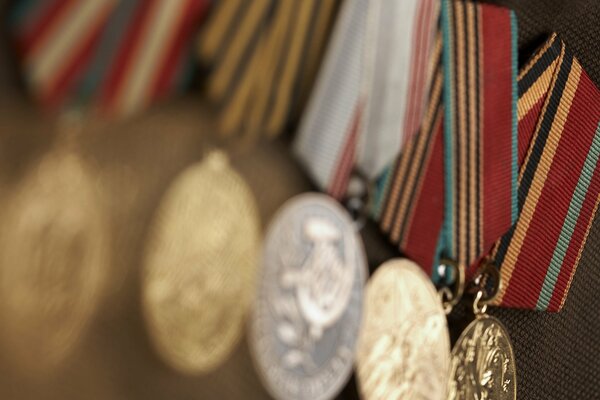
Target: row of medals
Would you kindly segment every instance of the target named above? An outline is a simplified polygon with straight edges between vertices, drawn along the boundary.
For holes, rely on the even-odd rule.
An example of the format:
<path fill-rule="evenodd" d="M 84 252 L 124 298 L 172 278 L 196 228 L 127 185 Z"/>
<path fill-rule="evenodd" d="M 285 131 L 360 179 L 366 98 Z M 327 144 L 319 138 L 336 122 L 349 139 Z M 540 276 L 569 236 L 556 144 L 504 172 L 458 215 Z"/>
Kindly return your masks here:
<path fill-rule="evenodd" d="M 227 359 L 246 330 L 256 369 L 269 393 L 277 399 L 329 399 L 339 394 L 355 368 L 360 391 L 364 399 L 516 399 L 515 361 L 505 328 L 495 319 L 480 313 L 462 334 L 451 352 L 443 302 L 429 279 L 417 265 L 406 259 L 391 260 L 380 266 L 365 286 L 367 271 L 364 251 L 354 222 L 344 208 L 323 194 L 305 194 L 289 200 L 274 217 L 264 239 L 262 260 L 257 252 L 261 239 L 259 216 L 250 190 L 222 152 L 213 152 L 200 162 L 187 168 L 175 179 L 159 205 L 144 252 L 141 302 L 145 320 L 155 349 L 169 365 L 184 373 L 199 374 L 214 370 Z M 84 333 L 100 300 L 106 279 L 109 248 L 109 236 L 104 213 L 97 201 L 92 173 L 84 161 L 66 145 L 51 151 L 24 180 L 4 208 L 0 245 L 0 315 L 5 325 L 0 339 L 30 368 L 52 367 L 66 357 Z"/>

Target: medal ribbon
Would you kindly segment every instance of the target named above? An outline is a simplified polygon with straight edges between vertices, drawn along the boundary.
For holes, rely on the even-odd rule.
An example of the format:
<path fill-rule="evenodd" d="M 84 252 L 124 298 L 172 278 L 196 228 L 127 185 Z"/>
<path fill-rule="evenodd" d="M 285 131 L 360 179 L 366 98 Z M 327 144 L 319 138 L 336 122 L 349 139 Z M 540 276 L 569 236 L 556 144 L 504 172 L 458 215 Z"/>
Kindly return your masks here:
<path fill-rule="evenodd" d="M 496 244 L 491 254 L 500 270 L 503 285 L 496 301 L 497 305 L 557 312 L 562 308 L 575 272 L 600 200 L 600 173 L 597 168 L 600 155 L 600 92 L 562 41 L 554 35 L 525 67 L 520 74 L 519 91 L 519 139 L 522 145 L 519 151 L 519 207 L 521 211 L 517 222 Z"/>
<path fill-rule="evenodd" d="M 434 39 L 438 29 L 439 11 L 439 0 L 404 0 L 402 1 L 370 2 L 369 6 L 365 49 L 365 64 L 363 78 L 364 111 L 360 129 L 359 146 L 357 150 L 356 166 L 368 179 L 375 179 L 393 161 L 408 138 L 417 132 L 422 119 L 426 102 L 427 86 L 430 82 L 432 70 L 427 67 L 433 49 Z"/>
<path fill-rule="evenodd" d="M 158 0 L 140 1 L 90 0 L 86 1 L 60 0 L 44 1 L 17 1 L 12 16 L 10 29 L 23 69 L 26 83 L 38 102 L 46 109 L 55 110 L 65 106 L 80 105 L 90 105 L 105 115 L 116 116 L 128 115 L 141 110 L 153 102 L 180 91 L 190 83 L 191 55 L 188 51 L 196 28 L 202 20 L 210 5 L 210 0 L 184 0 L 180 1 Z"/>
<path fill-rule="evenodd" d="M 296 1 L 256 0 L 251 2 L 238 0 L 217 1 L 200 36 L 198 55 L 203 65 L 211 71 L 207 84 L 207 96 L 219 109 L 219 129 L 224 136 L 240 133 L 249 137 L 260 135 L 272 137 L 282 132 L 296 117 L 307 96 L 307 91 L 311 86 L 337 8 L 338 0 L 316 0 Z"/>
<path fill-rule="evenodd" d="M 382 229 L 401 250 L 420 264 L 437 280 L 437 270 L 432 267 L 438 264 L 440 256 L 447 257 L 469 267 L 490 248 L 494 241 L 509 229 L 516 215 L 517 142 L 516 137 L 516 54 L 516 24 L 514 15 L 510 10 L 489 5 L 458 1 L 444 1 L 442 7 L 442 24 L 443 38 L 438 38 L 431 62 L 437 66 L 430 92 L 427 110 L 419 134 L 408 143 L 392 168 L 379 179 L 372 212 Z"/>
<path fill-rule="evenodd" d="M 339 200 L 345 196 L 350 176 L 355 166 L 369 177 L 376 177 L 397 155 L 408 138 L 416 133 L 425 109 L 426 95 L 434 70 L 426 67 L 431 56 L 439 11 L 437 0 L 393 2 L 374 2 L 362 0 L 349 0 L 344 3 L 309 105 L 302 120 L 294 147 L 296 154 L 318 186 Z"/>
<path fill-rule="evenodd" d="M 600 126 L 600 93 L 588 76 L 558 37 L 554 34 L 518 74 L 518 142 L 517 161 L 519 166 L 518 183 L 518 220 L 493 246 L 490 255 L 500 269 L 503 284 L 495 305 L 553 311 L 559 311 L 565 300 L 598 206 L 600 190 L 598 167 Z M 418 135 L 410 141 L 394 163 L 377 181 L 373 215 L 389 238 L 403 252 L 418 262 L 434 276 L 436 244 L 435 232 L 441 232 L 443 215 L 439 210 L 444 205 L 442 152 L 442 130 L 438 125 L 436 134 L 431 133 L 429 115 L 441 112 L 435 83 L 430 93 L 427 113 Z"/>
<path fill-rule="evenodd" d="M 294 146 L 294 151 L 318 186 L 339 200 L 345 195 L 346 189 L 355 160 L 355 153 L 362 106 L 361 101 L 361 78 L 364 65 L 363 49 L 366 31 L 366 16 L 369 0 L 347 0 L 343 4 L 330 41 L 327 52 L 312 95 L 301 122 Z"/>
<path fill-rule="evenodd" d="M 470 2 L 443 0 L 441 24 L 444 38 L 443 53 L 444 77 L 444 133 L 445 217 L 437 254 L 451 259 L 466 267 L 472 266 L 513 223 L 517 215 L 517 168 L 516 51 L 516 17 L 510 9 Z"/>

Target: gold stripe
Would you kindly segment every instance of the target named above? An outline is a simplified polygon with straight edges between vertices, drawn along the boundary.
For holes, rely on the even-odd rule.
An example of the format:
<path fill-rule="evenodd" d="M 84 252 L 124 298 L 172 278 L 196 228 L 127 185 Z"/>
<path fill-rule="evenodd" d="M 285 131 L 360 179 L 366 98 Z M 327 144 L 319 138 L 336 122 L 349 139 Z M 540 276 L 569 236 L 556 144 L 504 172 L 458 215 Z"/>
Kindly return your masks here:
<path fill-rule="evenodd" d="M 298 75 L 304 44 L 307 39 L 307 33 L 310 23 L 314 6 L 314 1 L 308 0 L 304 0 L 301 4 L 299 14 L 296 18 L 296 24 L 289 53 L 287 54 L 286 61 L 281 81 L 276 89 L 274 109 L 270 112 L 271 117 L 267 126 L 267 132 L 270 137 L 275 136 L 282 128 L 288 113 L 291 96 Z"/>
<path fill-rule="evenodd" d="M 552 82 L 552 81 L 558 61 L 559 60 L 555 60 L 527 91 L 518 101 L 518 116 L 519 122 L 525 116 L 526 116 L 533 107 L 543 96 L 547 94 L 548 88 Z"/>
<path fill-rule="evenodd" d="M 255 32 L 260 29 L 264 29 L 261 25 L 263 18 L 270 3 L 270 0 L 254 0 L 236 32 L 236 36 L 232 40 L 231 45 L 224 56 L 223 61 L 215 71 L 208 84 L 208 94 L 212 99 L 217 100 L 223 97 L 230 83 L 235 77 L 236 71 L 241 62 L 246 49 L 250 44 Z M 256 50 L 252 53 L 256 54 Z"/>
<path fill-rule="evenodd" d="M 457 236 L 455 240 L 457 255 L 457 262 L 464 263 L 467 259 L 466 244 L 467 214 L 467 201 L 466 197 L 467 193 L 466 187 L 467 183 L 467 157 L 463 156 L 468 138 L 466 130 L 466 105 L 465 92 L 466 88 L 465 75 L 466 71 L 465 60 L 465 46 L 463 9 L 464 5 L 462 2 L 454 2 L 455 13 L 454 20 L 456 26 L 455 31 L 455 42 L 457 58 L 455 61 L 457 81 L 454 92 L 457 94 L 457 102 L 456 107 L 458 111 L 458 122 L 454 134 L 459 136 L 454 145 L 461 148 L 461 156 L 458 160 L 455 153 L 451 155 L 455 165 L 459 165 L 457 171 L 460 175 L 455 181 L 457 190 L 456 196 L 460 213 L 460 217 L 457 222 L 457 213 L 453 212 L 453 217 L 458 224 Z"/>
<path fill-rule="evenodd" d="M 323 50 L 327 42 L 327 35 L 335 16 L 337 0 L 321 0 L 316 2 L 320 9 L 317 14 L 317 18 L 314 25 L 314 29 L 310 44 L 305 58 L 304 65 L 301 69 L 301 81 L 298 105 L 304 104 L 311 93 L 312 85 L 316 77 L 318 71 Z M 294 114 L 300 110 L 293 110 Z"/>
<path fill-rule="evenodd" d="M 243 5 L 242 0 L 227 0 L 217 2 L 212 11 L 210 17 L 201 33 L 198 45 L 198 53 L 200 58 L 206 61 L 213 62 L 219 49 L 225 45 L 226 35 L 230 27 L 234 22 L 234 18 Z"/>
<path fill-rule="evenodd" d="M 278 64 L 285 47 L 286 29 L 293 24 L 294 7 L 295 3 L 292 0 L 279 4 L 272 24 L 266 36 L 264 45 L 260 47 L 260 66 L 253 77 L 255 89 L 253 93 L 254 100 L 249 104 L 250 112 L 248 124 L 248 128 L 245 134 L 249 136 L 255 136 L 262 133 L 264 117 L 271 97 L 271 93 Z"/>
<path fill-rule="evenodd" d="M 471 167 L 467 172 L 469 175 L 469 190 L 467 194 L 469 198 L 467 206 L 468 218 L 468 231 L 471 235 L 471 240 L 467 244 L 468 252 L 466 261 L 472 260 L 476 257 L 478 244 L 473 236 L 477 233 L 479 227 L 478 225 L 482 219 L 480 215 L 482 207 L 477 207 L 477 180 L 482 174 L 477 170 L 476 165 L 478 149 L 476 148 L 477 138 L 482 131 L 476 126 L 477 116 L 481 108 L 481 104 L 472 104 L 477 98 L 476 90 L 479 91 L 482 86 L 476 80 L 476 71 L 475 62 L 477 54 L 482 54 L 481 48 L 476 48 L 476 37 L 480 31 L 475 29 L 475 13 L 478 13 L 479 7 L 472 3 L 466 3 L 467 17 L 467 35 L 468 55 L 467 59 L 468 77 L 467 88 L 469 92 L 470 106 L 466 111 L 469 118 L 469 141 L 465 144 L 468 149 L 468 155 Z"/>
<path fill-rule="evenodd" d="M 255 79 L 259 72 L 261 65 L 261 59 L 265 45 L 264 43 L 267 39 L 266 35 L 261 35 L 257 44 L 256 51 L 252 52 L 250 61 L 243 72 L 243 76 L 239 78 L 239 82 L 234 89 L 229 100 L 221 111 L 218 126 L 220 133 L 225 136 L 230 136 L 235 133 L 242 131 L 244 127 L 242 126 L 250 110 L 250 101 L 254 91 L 256 83 Z"/>
<path fill-rule="evenodd" d="M 530 224 L 536 209 L 537 204 L 542 192 L 560 140 L 578 84 L 581 73 L 581 67 L 574 61 L 570 73 L 548 136 L 547 140 L 524 205 L 517 222 L 514 234 L 509 245 L 502 265 L 500 269 L 503 284 L 496 302 L 501 303 L 508 287 Z M 559 57 L 561 61 L 564 57 L 564 46 Z M 548 101 L 546 101 L 542 115 L 546 112 Z M 556 86 L 556 77 L 552 85 L 552 87 Z M 539 131 L 541 124 L 540 122 L 536 130 Z"/>
<path fill-rule="evenodd" d="M 429 134 L 434 128 L 435 118 L 440 96 L 441 96 L 443 79 L 442 78 L 442 72 L 438 71 L 433 89 L 431 105 L 423 122 L 424 129 L 417 139 L 415 144 L 417 148 L 415 153 L 417 156 L 408 170 L 408 176 L 402 175 L 405 184 L 404 189 L 401 193 L 401 199 L 398 205 L 398 210 L 396 219 L 392 235 L 393 241 L 400 240 L 399 236 L 402 226 L 406 224 L 406 218 L 408 213 L 408 209 L 412 204 L 414 207 L 414 202 L 410 199 L 415 187 L 423 180 L 422 176 L 426 171 L 421 171 L 421 176 L 417 176 L 418 169 L 417 168 L 423 161 L 428 159 L 433 147 L 435 140 L 435 131 L 430 136 Z M 405 157 L 408 161 L 409 157 Z M 430 138 L 434 140 L 427 140 Z"/>
<path fill-rule="evenodd" d="M 484 219 L 483 214 L 484 204 L 483 200 L 484 196 L 483 187 L 483 171 L 480 169 L 480 175 L 478 179 L 480 179 L 482 190 L 476 191 L 479 198 L 479 223 L 480 241 L 478 250 L 475 257 L 479 256 L 481 250 L 485 250 L 483 247 L 483 225 Z M 484 105 L 482 101 L 478 103 L 479 123 L 477 128 L 480 132 L 484 132 Z M 478 25 L 477 32 L 483 32 L 483 24 L 481 12 L 481 8 L 477 6 L 478 16 Z M 482 166 L 485 161 L 484 152 L 485 143 L 480 143 L 479 150 L 479 159 Z M 478 65 L 479 71 L 484 71 L 484 57 L 480 56 Z M 478 82 L 479 88 L 483 88 L 484 79 L 483 74 L 480 73 Z M 478 52 L 479 50 L 479 54 L 483 55 L 483 39 L 480 37 Z M 481 140 L 483 141 L 483 136 Z"/>
<path fill-rule="evenodd" d="M 529 61 L 527 63 L 521 70 L 518 74 L 517 80 L 521 80 L 525 76 L 538 61 L 547 51 L 553 44 L 557 36 L 555 32 L 551 36 Z"/>

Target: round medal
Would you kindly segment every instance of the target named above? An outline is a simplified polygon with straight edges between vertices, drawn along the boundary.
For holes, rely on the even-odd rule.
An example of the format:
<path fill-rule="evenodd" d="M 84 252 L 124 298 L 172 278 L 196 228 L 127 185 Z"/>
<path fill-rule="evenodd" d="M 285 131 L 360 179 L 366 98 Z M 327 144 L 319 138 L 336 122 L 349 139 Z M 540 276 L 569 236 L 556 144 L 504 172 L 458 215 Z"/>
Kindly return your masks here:
<path fill-rule="evenodd" d="M 83 333 L 90 320 L 102 294 L 102 289 L 108 264 L 108 244 L 109 232 L 106 222 L 106 217 L 98 203 L 93 180 L 84 161 L 73 152 L 61 150 L 55 150 L 44 157 L 37 168 L 26 177 L 11 200 L 3 217 L 0 254 L 0 307 L 5 342 L 10 344 L 9 351 L 16 352 L 18 360 L 28 371 L 52 368 L 67 356 Z"/>
<path fill-rule="evenodd" d="M 387 262 L 380 266 L 367 284 L 366 292 L 365 319 L 358 348 L 357 361 L 357 375 L 361 392 L 365 400 L 382 399 L 445 399 L 447 377 L 450 361 L 450 345 L 445 313 L 434 286 L 418 265 L 408 259 L 396 259 Z"/>
<path fill-rule="evenodd" d="M 477 317 L 462 333 L 452 351 L 452 360 L 448 391 L 448 399 L 456 400 L 479 399 L 516 400 L 516 368 L 514 356 L 508 333 L 503 325 L 495 318 L 483 314 Z"/>
<path fill-rule="evenodd" d="M 224 154 L 215 151 L 202 162 L 191 166 L 179 175 L 166 194 L 158 209 L 146 250 L 142 282 L 142 300 L 145 317 L 152 341 L 162 358 L 171 366 L 185 373 L 201 373 L 210 371 L 225 361 L 242 336 L 245 318 L 254 290 L 253 285 L 257 262 L 259 241 L 259 218 L 252 194 L 242 178 L 230 167 Z"/>
<path fill-rule="evenodd" d="M 258 286 L 258 293 L 250 328 L 250 344 L 257 368 L 268 391 L 277 399 L 326 399 L 334 397 L 342 388 L 351 374 L 362 311 L 362 294 L 366 272 L 366 262 L 361 241 L 347 212 L 327 196 L 319 194 L 305 194 L 288 201 L 273 219 L 265 239 L 262 269 Z"/>

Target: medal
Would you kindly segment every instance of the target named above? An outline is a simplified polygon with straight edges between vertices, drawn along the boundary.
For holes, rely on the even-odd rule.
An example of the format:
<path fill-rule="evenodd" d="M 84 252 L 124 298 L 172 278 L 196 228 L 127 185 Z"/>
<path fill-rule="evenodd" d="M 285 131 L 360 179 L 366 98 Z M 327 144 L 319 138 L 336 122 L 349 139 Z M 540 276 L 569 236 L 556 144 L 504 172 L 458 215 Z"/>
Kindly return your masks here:
<path fill-rule="evenodd" d="M 142 281 L 142 304 L 146 322 L 153 344 L 160 355 L 170 366 L 187 373 L 202 373 L 214 369 L 226 359 L 240 339 L 253 290 L 259 235 L 259 219 L 252 194 L 242 178 L 230 168 L 224 154 L 215 151 L 203 161 L 189 167 L 178 176 L 164 197 L 157 211 L 146 250 Z"/>
<path fill-rule="evenodd" d="M 481 314 L 463 331 L 452 351 L 452 362 L 448 392 L 448 399 L 492 399 L 497 400 L 516 399 L 516 366 L 511 343 L 505 327 L 495 318 Z"/>
<path fill-rule="evenodd" d="M 484 265 L 484 269 L 476 281 L 479 281 L 484 274 L 495 274 L 493 282 L 497 284 L 493 296 L 489 300 L 483 301 L 484 289 L 478 290 L 473 303 L 473 311 L 475 318 L 464 330 L 455 344 L 452 351 L 452 360 L 448 384 L 448 400 L 482 399 L 499 400 L 515 400 L 517 395 L 516 364 L 511 342 L 507 330 L 499 320 L 486 314 L 487 304 L 497 296 L 501 285 L 501 279 L 496 269 L 491 263 L 486 261 Z"/>
<path fill-rule="evenodd" d="M 60 144 L 43 158 L 38 166 L 30 172 L 16 189 L 5 210 L 0 237 L 0 316 L 2 320 L 2 340 L 8 345 L 4 352 L 15 356 L 15 362 L 29 372 L 38 370 L 47 371 L 57 366 L 73 352 L 89 324 L 101 298 L 109 259 L 107 218 L 98 202 L 94 178 L 86 162 L 75 152 Z"/>
<path fill-rule="evenodd" d="M 446 394 L 446 385 L 450 362 L 450 344 L 445 312 L 434 286 L 419 266 L 407 259 L 396 259 L 387 262 L 380 266 L 368 282 L 366 290 L 365 317 L 357 353 L 357 374 L 361 393 L 364 400 L 381 399 L 444 399 Z"/>
<path fill-rule="evenodd" d="M 351 218 L 343 208 L 327 196 L 319 194 L 308 194 L 296 197 L 285 204 L 271 222 L 265 239 L 262 270 L 259 277 L 258 292 L 250 327 L 250 345 L 259 374 L 271 395 L 279 399 L 328 399 L 334 397 L 342 388 L 351 374 L 362 311 L 362 293 L 366 272 L 366 262 L 363 248 Z"/>

